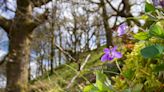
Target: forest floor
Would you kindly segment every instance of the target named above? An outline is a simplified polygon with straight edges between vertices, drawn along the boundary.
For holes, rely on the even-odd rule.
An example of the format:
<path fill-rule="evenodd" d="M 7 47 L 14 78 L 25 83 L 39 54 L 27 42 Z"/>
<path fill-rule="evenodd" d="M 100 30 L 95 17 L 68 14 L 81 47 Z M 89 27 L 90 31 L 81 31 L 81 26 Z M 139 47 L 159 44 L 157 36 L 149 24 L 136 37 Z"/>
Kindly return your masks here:
<path fill-rule="evenodd" d="M 55 69 L 54 70 L 54 74 L 50 75 L 48 75 L 48 73 L 34 81 L 31 82 L 30 87 L 30 92 L 81 92 L 81 91 L 86 83 L 86 81 L 90 81 L 90 82 L 94 81 L 95 76 L 93 75 L 93 71 L 89 69 L 102 65 L 102 62 L 101 64 L 100 59 L 103 53 L 103 50 L 104 46 L 101 47 L 95 50 L 86 52 L 80 54 L 80 60 L 82 63 L 83 64 L 86 58 L 90 53 L 90 57 L 87 61 L 82 71 L 77 71 L 78 67 L 78 64 L 73 62 L 68 64 L 61 65 L 61 66 Z M 72 83 L 71 81 L 75 76 L 77 77 Z M 70 87 L 67 86 L 69 85 Z"/>

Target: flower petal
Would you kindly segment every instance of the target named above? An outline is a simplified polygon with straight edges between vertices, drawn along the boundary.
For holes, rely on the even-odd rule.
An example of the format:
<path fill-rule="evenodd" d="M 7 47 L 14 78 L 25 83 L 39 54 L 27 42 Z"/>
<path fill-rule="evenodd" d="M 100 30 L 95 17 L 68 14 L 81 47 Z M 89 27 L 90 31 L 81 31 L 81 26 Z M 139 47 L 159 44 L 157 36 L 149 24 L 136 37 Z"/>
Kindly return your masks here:
<path fill-rule="evenodd" d="M 104 53 L 109 54 L 110 52 L 111 51 L 107 48 L 105 48 L 104 51 Z"/>
<path fill-rule="evenodd" d="M 125 34 L 126 32 L 127 27 L 128 28 L 127 24 L 124 23 L 122 24 L 118 27 L 117 33 L 118 31 L 118 36 L 121 36 Z"/>
<path fill-rule="evenodd" d="M 111 52 L 116 52 L 117 46 L 114 46 L 111 50 Z"/>
<path fill-rule="evenodd" d="M 108 59 L 110 61 L 114 59 L 114 57 L 109 56 Z"/>
<path fill-rule="evenodd" d="M 154 6 L 158 6 L 159 4 L 159 0 L 152 0 Z"/>
<path fill-rule="evenodd" d="M 122 56 L 123 55 L 119 52 L 115 52 L 113 53 L 115 58 L 121 58 Z"/>
<path fill-rule="evenodd" d="M 104 54 L 101 58 L 102 63 L 103 62 L 108 61 L 109 54 L 108 56 L 108 54 Z"/>
<path fill-rule="evenodd" d="M 163 8 L 164 6 L 164 0 L 160 0 L 160 4 Z"/>

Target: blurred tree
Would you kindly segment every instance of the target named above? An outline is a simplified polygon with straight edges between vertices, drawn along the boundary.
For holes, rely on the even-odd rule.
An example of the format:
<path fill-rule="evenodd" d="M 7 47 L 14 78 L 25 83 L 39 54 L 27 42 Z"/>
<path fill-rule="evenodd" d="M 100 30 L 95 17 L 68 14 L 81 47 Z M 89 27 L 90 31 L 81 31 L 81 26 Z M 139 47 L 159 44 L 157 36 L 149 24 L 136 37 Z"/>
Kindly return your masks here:
<path fill-rule="evenodd" d="M 129 17 L 133 17 L 131 10 L 131 7 L 135 5 L 136 5 L 136 3 L 132 4 L 131 4 L 129 0 L 117 0 L 118 3 L 119 1 L 119 5 L 113 5 L 115 4 L 111 2 L 117 2 L 113 0 L 96 0 L 98 1 L 92 0 L 87 0 L 91 5 L 95 5 L 98 7 L 94 8 L 96 7 L 89 9 L 88 7 L 87 11 L 89 11 L 93 13 L 98 12 L 101 16 L 102 20 L 101 20 L 103 23 L 104 29 L 106 33 L 106 44 L 107 42 L 106 46 L 108 46 L 106 47 L 113 46 L 113 40 L 112 38 L 113 30 L 116 30 L 117 29 L 118 21 L 118 17 L 125 18 Z M 133 20 L 134 23 L 138 25 L 140 25 L 139 21 L 138 21 L 134 19 L 134 21 L 133 18 L 131 22 L 131 19 L 130 21 L 128 20 L 125 21 L 128 22 L 130 25 Z M 112 26 L 110 23 L 110 19 L 114 17 L 116 19 L 112 19 L 116 21 L 114 22 Z"/>
<path fill-rule="evenodd" d="M 28 81 L 28 69 L 30 50 L 31 41 L 32 37 L 31 35 L 33 31 L 40 23 L 36 22 L 34 18 L 33 20 L 32 14 L 32 10 L 34 7 L 35 6 L 40 6 L 44 4 L 50 0 L 44 0 L 44 2 L 41 0 L 17 0 L 17 6 L 14 19 L 10 20 L 8 20 L 2 17 L 0 17 L 0 25 L 8 34 L 10 42 L 9 45 L 9 54 L 6 60 L 7 62 L 7 83 L 6 92 L 27 92 L 28 86 L 27 87 Z M 45 17 L 42 19 L 45 20 Z M 40 22 L 42 21 L 41 19 Z M 40 16 L 42 16 L 41 14 Z"/>

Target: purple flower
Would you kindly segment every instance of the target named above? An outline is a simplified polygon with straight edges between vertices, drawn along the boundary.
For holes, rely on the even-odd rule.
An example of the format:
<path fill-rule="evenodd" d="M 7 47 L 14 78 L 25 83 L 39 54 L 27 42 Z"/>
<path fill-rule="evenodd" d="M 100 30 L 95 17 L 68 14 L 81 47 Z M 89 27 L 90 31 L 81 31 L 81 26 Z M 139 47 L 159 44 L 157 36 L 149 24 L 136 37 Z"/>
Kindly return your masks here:
<path fill-rule="evenodd" d="M 153 4 L 155 7 L 159 6 L 164 7 L 164 0 L 152 0 Z"/>
<path fill-rule="evenodd" d="M 126 23 L 124 23 L 119 26 L 117 32 L 119 37 L 120 36 L 121 36 L 125 34 L 128 27 Z"/>
<path fill-rule="evenodd" d="M 164 0 L 160 0 L 160 4 L 164 9 Z"/>
<path fill-rule="evenodd" d="M 154 6 L 158 6 L 159 4 L 159 0 L 152 0 Z"/>
<path fill-rule="evenodd" d="M 108 49 L 110 48 L 105 48 L 104 51 L 105 54 L 101 57 L 101 60 L 102 62 L 114 60 L 112 59 L 116 58 L 121 58 L 122 56 L 122 54 L 121 53 L 116 51 L 117 47 L 118 46 L 114 46 L 114 48 Z"/>

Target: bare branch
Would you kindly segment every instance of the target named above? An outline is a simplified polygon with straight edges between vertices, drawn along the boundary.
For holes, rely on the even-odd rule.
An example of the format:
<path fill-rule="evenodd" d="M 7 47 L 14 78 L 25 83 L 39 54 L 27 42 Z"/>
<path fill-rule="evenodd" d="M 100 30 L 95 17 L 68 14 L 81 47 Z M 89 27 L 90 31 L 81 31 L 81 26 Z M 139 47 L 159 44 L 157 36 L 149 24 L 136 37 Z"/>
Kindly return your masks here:
<path fill-rule="evenodd" d="M 71 80 L 69 84 L 68 84 L 66 88 L 67 88 L 67 89 L 71 87 L 71 86 L 74 82 L 76 78 L 80 75 L 81 71 L 85 68 L 84 67 L 88 61 L 91 55 L 89 54 L 88 54 L 84 62 L 80 68 L 80 71 L 78 72 L 77 73 Z"/>
<path fill-rule="evenodd" d="M 58 49 L 66 55 L 71 59 L 74 61 L 78 61 L 76 59 L 71 56 L 68 52 L 64 51 L 64 49 L 59 46 L 55 43 L 55 45 L 57 48 Z"/>
<path fill-rule="evenodd" d="M 34 6 L 35 7 L 39 7 L 53 0 L 31 0 L 31 1 Z"/>
<path fill-rule="evenodd" d="M 107 2 L 114 11 L 118 12 L 119 11 L 115 8 L 114 7 L 111 3 L 110 1 L 106 0 Z"/>
<path fill-rule="evenodd" d="M 97 4 L 100 5 L 102 3 L 95 2 L 91 0 L 88 1 L 93 4 Z"/>

